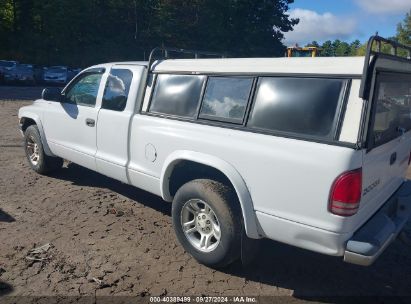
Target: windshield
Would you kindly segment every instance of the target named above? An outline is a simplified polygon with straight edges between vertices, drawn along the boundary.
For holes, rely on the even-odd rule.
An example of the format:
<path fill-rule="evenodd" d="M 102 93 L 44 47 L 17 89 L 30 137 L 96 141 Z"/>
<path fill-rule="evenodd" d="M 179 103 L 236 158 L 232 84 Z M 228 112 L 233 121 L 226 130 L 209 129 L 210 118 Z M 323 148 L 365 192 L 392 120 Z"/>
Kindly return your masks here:
<path fill-rule="evenodd" d="M 14 62 L 8 61 L 0 61 L 0 67 L 12 67 L 14 66 Z"/>
<path fill-rule="evenodd" d="M 374 138 L 373 138 L 375 146 L 383 144 L 399 136 L 404 132 L 411 130 L 411 74 L 406 74 L 382 73 L 378 75 L 376 98 L 376 108 L 375 119 L 373 128 Z"/>
<path fill-rule="evenodd" d="M 305 50 L 297 50 L 293 51 L 293 57 L 312 57 L 312 52 L 310 49 L 309 51 Z"/>

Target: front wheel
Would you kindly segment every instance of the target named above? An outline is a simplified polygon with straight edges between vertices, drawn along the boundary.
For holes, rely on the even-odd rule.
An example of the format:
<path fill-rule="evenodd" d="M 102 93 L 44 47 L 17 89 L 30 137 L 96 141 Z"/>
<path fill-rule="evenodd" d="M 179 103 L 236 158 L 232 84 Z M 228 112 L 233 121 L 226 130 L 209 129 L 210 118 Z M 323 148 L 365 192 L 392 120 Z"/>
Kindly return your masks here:
<path fill-rule="evenodd" d="M 172 212 L 173 226 L 179 241 L 186 251 L 192 255 L 195 259 L 201 263 L 211 267 L 223 267 L 235 261 L 240 257 L 241 235 L 241 214 L 236 195 L 231 188 L 221 183 L 215 181 L 203 179 L 199 179 L 188 182 L 177 191 L 173 201 Z"/>
<path fill-rule="evenodd" d="M 56 157 L 52 157 L 45 154 L 41 140 L 40 134 L 37 125 L 30 125 L 26 130 L 24 134 L 24 145 L 27 159 L 30 165 L 33 170 L 40 174 L 46 174 L 56 170 L 62 167 L 63 163 L 63 159 Z"/>

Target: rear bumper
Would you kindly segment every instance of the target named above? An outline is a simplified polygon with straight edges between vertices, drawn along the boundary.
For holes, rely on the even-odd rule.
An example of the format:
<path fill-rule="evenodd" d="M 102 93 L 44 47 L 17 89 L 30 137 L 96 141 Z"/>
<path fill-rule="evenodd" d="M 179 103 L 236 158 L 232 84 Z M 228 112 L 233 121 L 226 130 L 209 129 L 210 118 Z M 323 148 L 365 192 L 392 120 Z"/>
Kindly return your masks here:
<path fill-rule="evenodd" d="M 344 261 L 349 263 L 366 266 L 371 265 L 384 251 L 397 236 L 401 231 L 411 215 L 411 181 L 406 181 L 397 191 L 383 206 L 383 207 L 360 228 L 347 243 L 344 255 Z"/>

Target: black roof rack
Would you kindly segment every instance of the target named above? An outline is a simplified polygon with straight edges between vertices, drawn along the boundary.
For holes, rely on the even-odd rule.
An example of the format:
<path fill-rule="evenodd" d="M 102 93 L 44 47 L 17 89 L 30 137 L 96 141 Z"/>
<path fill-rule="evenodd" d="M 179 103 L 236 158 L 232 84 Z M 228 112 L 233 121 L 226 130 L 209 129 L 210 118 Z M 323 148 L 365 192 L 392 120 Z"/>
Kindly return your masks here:
<path fill-rule="evenodd" d="M 381 54 L 390 58 L 396 60 L 400 59 L 409 61 L 411 64 L 411 46 L 407 46 L 392 40 L 386 39 L 382 37 L 377 35 L 371 36 L 368 42 L 365 58 L 364 66 L 363 70 L 362 81 L 360 89 L 360 97 L 364 99 L 368 99 L 367 92 L 367 87 L 371 77 L 370 68 L 371 64 L 370 60 L 372 55 L 379 55 Z M 391 51 L 390 54 L 382 51 L 382 43 L 391 47 Z M 401 56 L 397 53 L 399 49 L 406 51 L 408 57 Z"/>
<path fill-rule="evenodd" d="M 149 57 L 148 66 L 149 72 L 151 69 L 153 64 L 156 60 L 169 59 L 174 59 L 179 57 L 172 57 L 171 54 L 179 54 L 192 55 L 196 60 L 197 58 L 212 57 L 225 58 L 226 56 L 225 54 L 214 52 L 205 51 L 191 50 L 175 48 L 161 47 L 155 47 L 151 52 Z"/>

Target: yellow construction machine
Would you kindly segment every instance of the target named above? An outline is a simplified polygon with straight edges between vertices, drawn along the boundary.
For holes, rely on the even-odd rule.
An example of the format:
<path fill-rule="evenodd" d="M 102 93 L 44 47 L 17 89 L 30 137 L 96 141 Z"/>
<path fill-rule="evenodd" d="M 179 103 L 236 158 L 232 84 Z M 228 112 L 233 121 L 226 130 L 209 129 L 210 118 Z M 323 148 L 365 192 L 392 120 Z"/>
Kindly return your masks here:
<path fill-rule="evenodd" d="M 300 47 L 297 45 L 289 47 L 287 49 L 286 57 L 316 57 L 320 55 L 320 53 L 321 49 L 317 47 Z"/>

